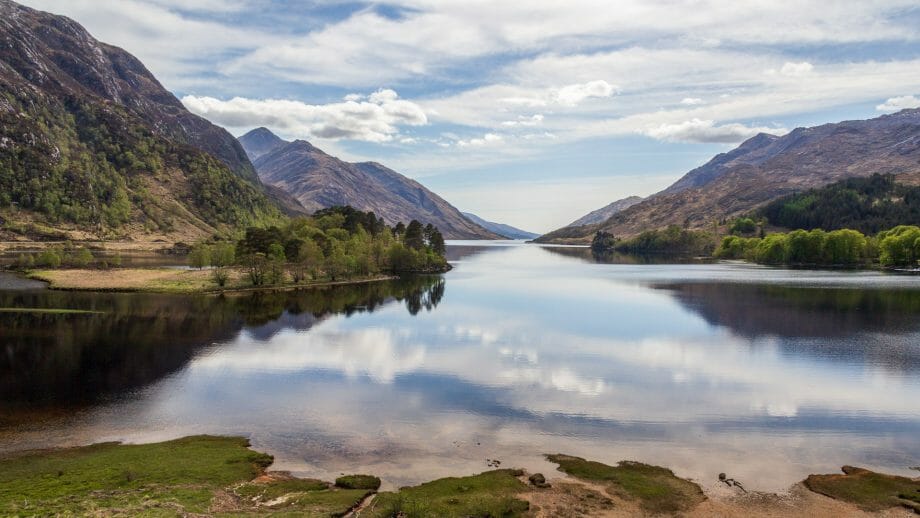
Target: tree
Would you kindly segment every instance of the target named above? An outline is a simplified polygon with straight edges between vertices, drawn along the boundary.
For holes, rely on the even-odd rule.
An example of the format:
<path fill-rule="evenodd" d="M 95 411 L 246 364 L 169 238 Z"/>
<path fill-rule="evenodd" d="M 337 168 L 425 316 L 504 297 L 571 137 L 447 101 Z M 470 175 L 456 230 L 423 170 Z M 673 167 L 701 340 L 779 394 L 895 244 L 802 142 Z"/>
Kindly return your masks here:
<path fill-rule="evenodd" d="M 338 280 L 343 275 L 347 272 L 348 269 L 347 258 L 342 244 L 338 242 L 334 242 L 325 260 L 325 269 L 328 276 L 334 281 Z"/>
<path fill-rule="evenodd" d="M 446 252 L 446 247 L 444 237 L 436 227 L 432 234 L 430 241 L 430 246 L 433 252 L 439 256 L 443 257 Z"/>
<path fill-rule="evenodd" d="M 303 266 L 306 271 L 310 273 L 311 277 L 315 280 L 318 275 L 318 272 L 324 261 L 324 257 L 322 249 L 313 240 L 307 240 L 301 247 L 299 257 L 299 261 Z"/>
<path fill-rule="evenodd" d="M 903 225 L 878 234 L 879 243 L 880 261 L 883 266 L 916 266 L 920 255 L 920 250 L 917 246 L 917 242 L 920 237 L 920 227 Z"/>
<path fill-rule="evenodd" d="M 80 268 L 84 268 L 90 265 L 94 259 L 92 253 L 87 247 L 82 247 L 73 252 L 70 258 L 70 263 L 74 266 Z"/>
<path fill-rule="evenodd" d="M 60 268 L 62 260 L 60 252 L 56 249 L 50 248 L 42 251 L 36 256 L 35 265 L 52 268 Z"/>
<path fill-rule="evenodd" d="M 757 230 L 757 224 L 753 219 L 746 217 L 740 218 L 733 221 L 729 229 L 730 233 L 736 235 L 747 235 L 754 234 Z"/>
<path fill-rule="evenodd" d="M 866 238 L 860 232 L 849 229 L 842 229 L 836 230 L 827 234 L 825 246 L 825 263 L 835 265 L 854 265 L 864 261 L 867 244 Z"/>
<path fill-rule="evenodd" d="M 785 234 L 777 233 L 767 235 L 767 236 L 759 242 L 756 252 L 756 261 L 760 263 L 769 264 L 785 264 L 787 256 L 787 239 Z"/>
<path fill-rule="evenodd" d="M 604 231 L 598 231 L 592 240 L 591 249 L 595 251 L 605 251 L 612 250 L 616 244 L 616 238 L 612 233 Z"/>
<path fill-rule="evenodd" d="M 200 270 L 205 267 L 210 266 L 211 262 L 211 247 L 203 243 L 199 243 L 194 245 L 189 253 L 188 259 L 191 266 Z"/>
<path fill-rule="evenodd" d="M 406 228 L 405 234 L 403 238 L 403 241 L 406 246 L 414 250 L 421 250 L 425 245 L 423 233 L 423 229 L 421 223 L 416 220 L 412 220 Z"/>
<path fill-rule="evenodd" d="M 229 243 L 218 243 L 212 247 L 211 254 L 211 263 L 214 268 L 212 275 L 215 282 L 221 287 L 225 286 L 229 279 L 229 272 L 227 268 L 235 262 L 235 247 Z"/>
<path fill-rule="evenodd" d="M 267 261 L 266 255 L 262 253 L 255 253 L 246 256 L 244 261 L 249 278 L 253 286 L 260 286 L 264 284 L 266 275 Z"/>
<path fill-rule="evenodd" d="M 269 246 L 269 250 L 267 256 L 267 270 L 266 280 L 271 284 L 278 284 L 282 282 L 284 277 L 284 266 L 286 258 L 284 248 L 279 243 L 273 243 Z"/>

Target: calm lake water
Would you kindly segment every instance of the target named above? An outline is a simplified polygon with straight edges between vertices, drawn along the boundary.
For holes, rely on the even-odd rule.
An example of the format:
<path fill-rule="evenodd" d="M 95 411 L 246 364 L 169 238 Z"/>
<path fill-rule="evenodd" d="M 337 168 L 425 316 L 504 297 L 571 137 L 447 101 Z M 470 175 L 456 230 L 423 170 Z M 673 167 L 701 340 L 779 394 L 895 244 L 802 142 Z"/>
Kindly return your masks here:
<path fill-rule="evenodd" d="M 141 442 L 201 433 L 248 435 L 255 448 L 275 454 L 275 468 L 328 479 L 349 471 L 382 475 L 388 487 L 486 470 L 486 458 L 550 474 L 555 467 L 542 460 L 542 453 L 564 452 L 607 462 L 630 459 L 664 465 L 713 489 L 720 471 L 743 482 L 749 489 L 782 490 L 810 473 L 833 472 L 848 463 L 916 477 L 907 467 L 920 465 L 920 277 L 863 272 L 798 271 L 729 263 L 665 265 L 620 258 L 597 263 L 584 248 L 545 248 L 515 243 L 457 243 L 448 248 L 455 269 L 446 275 L 333 289 L 217 297 L 51 292 L 0 281 L 0 308 L 72 308 L 96 313 L 59 314 L 0 311 L 0 452 L 116 440 Z"/>

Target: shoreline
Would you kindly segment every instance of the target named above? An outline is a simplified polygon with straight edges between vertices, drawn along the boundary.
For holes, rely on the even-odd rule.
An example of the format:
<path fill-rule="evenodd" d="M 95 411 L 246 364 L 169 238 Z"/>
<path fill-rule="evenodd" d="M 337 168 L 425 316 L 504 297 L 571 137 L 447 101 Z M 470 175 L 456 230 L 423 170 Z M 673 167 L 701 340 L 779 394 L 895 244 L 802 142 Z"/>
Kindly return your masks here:
<path fill-rule="evenodd" d="M 342 280 L 323 280 L 296 284 L 292 283 L 258 286 L 236 284 L 229 286 L 221 287 L 214 285 L 210 278 L 211 272 L 207 269 L 195 270 L 164 267 L 140 267 L 136 268 L 117 268 L 108 270 L 86 269 L 50 269 L 8 272 L 21 278 L 45 283 L 45 289 L 56 291 L 114 293 L 189 294 L 213 295 L 254 292 L 274 292 L 348 285 L 366 284 L 400 279 L 398 275 L 389 274 Z M 243 277 L 240 270 L 234 269 L 236 281 Z"/>
<path fill-rule="evenodd" d="M 811 475 L 780 493 L 749 491 L 721 473 L 719 478 L 725 490 L 705 492 L 696 481 L 678 477 L 669 468 L 628 461 L 610 465 L 561 454 L 544 455 L 557 471 L 545 474 L 491 465 L 494 469 L 477 474 L 450 476 L 391 491 L 380 491 L 381 479 L 371 474 L 343 474 L 333 482 L 291 476 L 290 472 L 268 471 L 275 458 L 252 449 L 246 438 L 202 435 L 146 444 L 100 443 L 86 446 L 19 451 L 0 455 L 0 514 L 81 514 L 88 510 L 135 514 L 156 509 L 207 516 L 226 513 L 257 515 L 280 513 L 334 516 L 651 516 L 892 516 L 920 513 L 920 478 L 897 477 L 845 465 L 839 474 Z"/>

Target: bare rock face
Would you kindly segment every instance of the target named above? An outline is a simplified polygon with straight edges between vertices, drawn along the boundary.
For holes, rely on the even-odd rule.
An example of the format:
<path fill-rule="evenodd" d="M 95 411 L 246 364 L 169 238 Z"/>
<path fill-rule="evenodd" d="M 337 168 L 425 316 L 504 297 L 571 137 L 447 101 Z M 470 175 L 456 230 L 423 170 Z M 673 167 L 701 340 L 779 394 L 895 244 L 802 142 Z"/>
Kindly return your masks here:
<path fill-rule="evenodd" d="M 711 227 L 715 222 L 749 212 L 779 197 L 832 183 L 850 177 L 865 177 L 875 173 L 890 174 L 910 180 L 920 171 L 920 109 L 909 109 L 867 120 L 847 121 L 808 128 L 799 128 L 782 137 L 763 134 L 751 138 L 732 151 L 718 155 L 702 166 L 691 171 L 667 189 L 613 215 L 604 221 L 575 228 L 564 228 L 541 237 L 540 242 L 590 242 L 591 236 L 598 230 L 608 231 L 619 237 L 633 236 L 643 231 L 673 225 L 702 229 Z"/>
<path fill-rule="evenodd" d="M 498 235 L 472 222 L 446 201 L 420 184 L 376 162 L 349 163 L 327 154 L 306 141 L 285 142 L 261 128 L 245 134 L 240 140 L 252 158 L 263 183 L 283 190 L 295 198 L 310 212 L 337 205 L 349 205 L 364 211 L 373 211 L 389 224 L 415 220 L 438 227 L 447 239 L 500 239 Z"/>

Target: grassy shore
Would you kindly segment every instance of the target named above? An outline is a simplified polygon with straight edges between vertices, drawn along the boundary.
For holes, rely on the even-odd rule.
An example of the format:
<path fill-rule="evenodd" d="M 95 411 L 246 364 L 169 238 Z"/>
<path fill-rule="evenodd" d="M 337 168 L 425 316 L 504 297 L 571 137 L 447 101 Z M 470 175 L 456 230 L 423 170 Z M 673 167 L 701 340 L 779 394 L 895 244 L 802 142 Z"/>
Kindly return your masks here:
<path fill-rule="evenodd" d="M 368 277 L 351 278 L 343 281 L 335 281 L 324 279 L 299 283 L 285 283 L 272 285 L 252 286 L 244 272 L 236 268 L 228 269 L 229 277 L 224 287 L 219 286 L 213 278 L 212 272 L 208 270 L 191 270 L 156 267 L 148 268 L 119 268 L 107 270 L 89 269 L 56 269 L 34 270 L 27 273 L 28 278 L 47 282 L 50 289 L 77 291 L 142 292 L 157 293 L 211 293 L 256 290 L 265 290 L 288 289 L 303 287 L 372 282 L 392 279 L 392 276 L 380 275 Z"/>
<path fill-rule="evenodd" d="M 320 517 L 336 516 L 405 517 L 639 516 L 644 515 L 714 516 L 855 515 L 866 512 L 888 512 L 893 509 L 920 511 L 916 504 L 920 489 L 920 480 L 879 474 L 856 468 L 844 468 L 845 475 L 814 475 L 793 488 L 794 498 L 751 492 L 715 501 L 706 498 L 698 484 L 678 477 L 666 468 L 625 461 L 613 466 L 564 455 L 546 456 L 570 477 L 545 481 L 543 475 L 512 469 L 498 469 L 471 476 L 445 478 L 377 495 L 381 479 L 368 475 L 345 475 L 333 482 L 296 478 L 284 472 L 267 472 L 273 457 L 251 450 L 245 438 L 197 436 L 154 444 L 132 445 L 108 443 L 76 448 L 27 452 L 0 457 L 0 515 L 5 516 L 297 516 Z"/>

